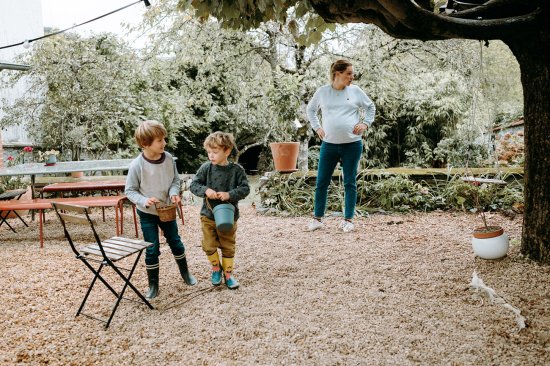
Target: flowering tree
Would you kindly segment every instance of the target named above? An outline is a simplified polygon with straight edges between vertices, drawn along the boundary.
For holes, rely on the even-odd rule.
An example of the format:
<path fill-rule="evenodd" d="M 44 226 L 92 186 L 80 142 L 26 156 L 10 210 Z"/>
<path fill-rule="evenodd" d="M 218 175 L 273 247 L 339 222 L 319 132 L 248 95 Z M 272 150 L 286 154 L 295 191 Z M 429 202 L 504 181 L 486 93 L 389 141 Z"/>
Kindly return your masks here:
<path fill-rule="evenodd" d="M 46 149 L 58 149 L 66 159 L 79 160 L 84 153 L 89 157 L 100 157 L 113 151 L 125 150 L 132 140 L 134 126 L 140 119 L 142 110 L 139 89 L 141 79 L 134 52 L 126 45 L 112 35 L 103 34 L 87 38 L 82 38 L 75 34 L 67 34 L 60 37 L 49 38 L 37 44 L 34 52 L 27 55 L 24 61 L 32 66 L 28 73 L 14 73 L 7 81 L 7 86 L 11 85 L 25 75 L 28 79 L 29 90 L 26 94 L 12 105 L 3 107 L 5 115 L 0 121 L 0 127 L 25 123 L 30 136 Z"/>

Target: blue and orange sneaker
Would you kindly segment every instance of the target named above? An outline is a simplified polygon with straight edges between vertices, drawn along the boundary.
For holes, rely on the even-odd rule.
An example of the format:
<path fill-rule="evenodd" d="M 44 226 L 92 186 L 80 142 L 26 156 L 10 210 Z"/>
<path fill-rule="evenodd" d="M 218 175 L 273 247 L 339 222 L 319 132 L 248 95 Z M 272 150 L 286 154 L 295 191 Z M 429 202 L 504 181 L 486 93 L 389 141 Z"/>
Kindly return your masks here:
<path fill-rule="evenodd" d="M 218 266 L 212 268 L 211 279 L 212 285 L 217 286 L 219 286 L 222 282 L 222 271 L 220 267 Z"/>
<path fill-rule="evenodd" d="M 234 277 L 231 273 L 227 273 L 229 274 L 229 278 L 226 273 L 225 280 L 226 286 L 230 289 L 236 289 L 239 287 L 239 283 Z"/>

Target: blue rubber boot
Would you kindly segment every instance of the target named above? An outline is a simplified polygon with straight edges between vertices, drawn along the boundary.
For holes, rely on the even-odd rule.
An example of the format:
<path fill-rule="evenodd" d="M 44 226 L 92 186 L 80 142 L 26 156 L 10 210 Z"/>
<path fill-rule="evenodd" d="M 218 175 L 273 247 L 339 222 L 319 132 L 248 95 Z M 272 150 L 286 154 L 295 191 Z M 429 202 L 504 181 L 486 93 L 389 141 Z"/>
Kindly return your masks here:
<path fill-rule="evenodd" d="M 219 256 L 217 251 L 213 254 L 208 256 L 208 258 L 212 265 L 212 269 L 211 278 L 212 285 L 217 286 L 221 284 L 222 282 L 222 270 L 220 266 Z"/>
<path fill-rule="evenodd" d="M 197 281 L 195 277 L 190 273 L 187 262 L 185 256 L 185 254 L 183 254 L 179 256 L 175 256 L 175 259 L 177 263 L 182 278 L 187 285 L 192 286 L 196 285 Z"/>
<path fill-rule="evenodd" d="M 224 275 L 225 279 L 226 286 L 230 289 L 236 289 L 239 287 L 239 283 L 234 277 L 232 274 L 234 263 L 234 258 L 224 258 L 226 257 L 222 258 L 222 266 L 224 271 L 225 277 Z"/>
<path fill-rule="evenodd" d="M 218 265 L 217 269 L 216 267 L 213 267 L 212 271 L 211 278 L 212 285 L 217 286 L 219 286 L 222 282 L 222 271 L 220 267 Z"/>
<path fill-rule="evenodd" d="M 159 292 L 159 265 L 158 263 L 149 267 L 153 267 L 151 268 L 146 268 L 147 272 L 149 288 L 145 296 L 148 300 L 149 300 L 153 299 L 157 297 Z"/>
<path fill-rule="evenodd" d="M 227 276 L 225 282 L 227 287 L 230 289 L 236 289 L 239 287 L 239 283 L 234 277 L 231 273 L 228 279 Z"/>

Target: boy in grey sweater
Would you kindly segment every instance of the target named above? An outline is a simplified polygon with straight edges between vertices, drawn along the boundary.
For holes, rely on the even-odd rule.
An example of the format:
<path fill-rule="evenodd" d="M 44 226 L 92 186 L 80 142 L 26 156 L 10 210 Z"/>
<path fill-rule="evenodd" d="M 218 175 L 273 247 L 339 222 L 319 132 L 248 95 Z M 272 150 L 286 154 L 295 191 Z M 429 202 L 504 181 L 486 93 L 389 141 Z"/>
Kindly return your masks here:
<path fill-rule="evenodd" d="M 209 162 L 203 164 L 197 172 L 190 186 L 191 192 L 197 196 L 204 198 L 200 217 L 203 236 L 202 247 L 212 266 L 211 282 L 216 286 L 221 284 L 223 275 L 227 288 L 236 289 L 239 285 L 233 274 L 236 241 L 237 219 L 239 218 L 238 201 L 245 198 L 249 194 L 250 189 L 245 171 L 240 165 L 228 161 L 228 157 L 235 145 L 233 134 L 218 132 L 209 135 L 205 140 L 204 146 L 208 154 Z M 228 203 L 234 205 L 234 226 L 228 231 L 219 230 L 216 226 L 212 209 L 218 205 Z M 221 268 L 218 247 L 222 252 Z"/>
<path fill-rule="evenodd" d="M 136 141 L 143 151 L 130 165 L 126 182 L 125 193 L 128 199 L 136 205 L 144 240 L 154 244 L 146 249 L 145 260 L 149 285 L 149 289 L 146 295 L 147 299 L 153 299 L 158 295 L 159 277 L 159 228 L 162 230 L 177 263 L 181 275 L 186 285 L 195 285 L 198 280 L 189 272 L 185 254 L 185 249 L 179 234 L 176 220 L 165 222 L 161 221 L 155 207 L 155 203 L 166 203 L 171 202 L 179 204 L 180 181 L 173 156 L 164 150 L 166 143 L 165 139 L 167 132 L 163 125 L 158 122 L 149 120 L 141 123 L 134 132 Z"/>

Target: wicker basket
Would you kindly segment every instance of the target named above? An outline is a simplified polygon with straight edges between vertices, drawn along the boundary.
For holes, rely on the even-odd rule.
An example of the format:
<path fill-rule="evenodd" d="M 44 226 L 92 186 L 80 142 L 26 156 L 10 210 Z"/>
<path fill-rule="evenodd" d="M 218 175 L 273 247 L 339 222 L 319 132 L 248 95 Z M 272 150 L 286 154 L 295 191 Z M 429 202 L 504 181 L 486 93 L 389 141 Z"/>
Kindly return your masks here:
<path fill-rule="evenodd" d="M 167 204 L 157 203 L 155 205 L 160 221 L 165 222 L 174 221 L 176 218 L 176 205 L 174 204 Z"/>

